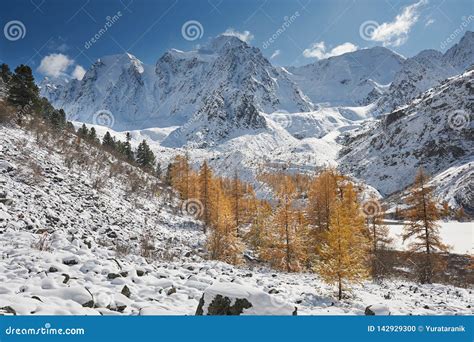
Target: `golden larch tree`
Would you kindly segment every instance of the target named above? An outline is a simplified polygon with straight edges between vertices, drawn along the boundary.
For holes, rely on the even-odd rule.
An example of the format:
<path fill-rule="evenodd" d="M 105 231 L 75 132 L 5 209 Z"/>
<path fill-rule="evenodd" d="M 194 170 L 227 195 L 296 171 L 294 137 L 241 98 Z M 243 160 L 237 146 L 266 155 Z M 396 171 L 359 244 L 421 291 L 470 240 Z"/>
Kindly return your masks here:
<path fill-rule="evenodd" d="M 393 240 L 390 236 L 389 228 L 384 223 L 385 212 L 382 206 L 379 206 L 380 210 L 373 213 L 374 214 L 366 216 L 366 221 L 368 232 L 368 236 L 371 246 L 371 273 L 374 280 L 379 280 L 388 270 L 389 266 L 387 263 L 385 256 L 390 244 Z M 378 202 L 374 197 L 369 200 L 378 203 Z"/>
<path fill-rule="evenodd" d="M 339 301 L 343 296 L 343 291 L 349 288 L 350 284 L 366 278 L 368 274 L 367 264 L 368 250 L 368 243 L 365 232 L 365 223 L 359 207 L 356 194 L 351 184 L 348 184 L 344 190 L 342 198 L 338 196 L 331 211 L 330 222 L 329 228 L 325 233 L 325 240 L 320 250 L 320 261 L 315 265 L 315 270 L 326 282 L 337 285 Z"/>
<path fill-rule="evenodd" d="M 289 272 L 296 272 L 301 270 L 304 259 L 304 253 L 305 249 L 303 237 L 303 229 L 298 223 L 298 217 L 294 207 L 295 188 L 294 184 L 289 177 L 284 177 L 279 187 L 277 193 L 279 204 L 275 213 L 269 223 L 266 236 L 265 246 L 262 252 L 263 259 L 269 261 L 272 266 Z"/>
<path fill-rule="evenodd" d="M 405 219 L 409 222 L 404 226 L 403 241 L 410 239 L 409 249 L 411 253 L 420 253 L 424 255 L 417 263 L 417 272 L 421 283 L 431 283 L 435 269 L 441 266 L 437 254 L 439 252 L 447 251 L 447 246 L 442 243 L 439 232 L 439 227 L 438 221 L 440 216 L 437 208 L 437 204 L 433 198 L 433 188 L 428 185 L 429 178 L 421 167 L 417 173 L 413 184 L 407 197 L 406 201 L 408 208 L 405 212 Z"/>

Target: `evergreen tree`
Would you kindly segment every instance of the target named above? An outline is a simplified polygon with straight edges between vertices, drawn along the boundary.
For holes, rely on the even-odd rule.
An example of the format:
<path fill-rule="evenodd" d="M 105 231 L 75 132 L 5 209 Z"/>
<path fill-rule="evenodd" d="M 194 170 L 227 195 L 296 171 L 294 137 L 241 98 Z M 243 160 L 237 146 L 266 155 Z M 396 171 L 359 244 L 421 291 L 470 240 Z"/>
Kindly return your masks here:
<path fill-rule="evenodd" d="M 421 283 L 431 283 L 434 272 L 439 264 L 435 254 L 438 252 L 447 251 L 447 246 L 442 243 L 439 233 L 439 225 L 437 221 L 439 218 L 439 213 L 435 202 L 433 198 L 433 188 L 428 186 L 429 178 L 421 168 L 417 172 L 414 183 L 411 188 L 409 196 L 407 198 L 407 204 L 410 208 L 406 210 L 405 217 L 408 222 L 404 227 L 403 240 L 412 239 L 409 250 L 413 253 L 421 253 L 425 256 L 417 263 L 419 279 Z"/>
<path fill-rule="evenodd" d="M 134 157 L 132 147 L 130 142 L 131 140 L 131 135 L 128 131 L 126 134 L 126 140 L 123 144 L 122 142 L 121 150 L 120 152 L 125 156 L 128 161 L 134 161 Z"/>
<path fill-rule="evenodd" d="M 103 138 L 102 142 L 102 146 L 103 146 L 111 151 L 116 149 L 116 142 L 109 132 L 107 131 Z"/>
<path fill-rule="evenodd" d="M 87 139 L 89 135 L 89 131 L 86 125 L 84 124 L 77 130 L 77 134 L 80 138 L 85 139 Z"/>
<path fill-rule="evenodd" d="M 29 66 L 21 65 L 15 69 L 15 73 L 11 79 L 9 83 L 10 86 L 8 100 L 12 105 L 17 106 L 24 108 L 27 106 L 32 107 L 37 103 L 39 96 L 39 90 L 35 83 L 31 68 Z"/>
<path fill-rule="evenodd" d="M 87 139 L 92 142 L 95 143 L 99 142 L 96 131 L 94 127 L 91 127 L 89 131 Z"/>
<path fill-rule="evenodd" d="M 364 235 L 364 219 L 360 212 L 356 194 L 351 183 L 343 191 L 343 196 L 338 196 L 333 205 L 331 212 L 329 229 L 324 232 L 325 238 L 320 251 L 320 260 L 315 267 L 315 271 L 318 272 L 325 281 L 331 284 L 336 284 L 338 289 L 338 298 L 342 300 L 343 292 L 352 282 L 359 281 L 365 278 L 368 272 L 366 267 L 367 249 L 367 240 Z"/>
<path fill-rule="evenodd" d="M 8 84 L 13 76 L 8 65 L 3 63 L 3 64 L 0 65 L 0 77 L 2 80 L 4 84 Z"/>
<path fill-rule="evenodd" d="M 152 170 L 154 169 L 155 161 L 155 156 L 154 154 L 147 143 L 145 139 L 139 145 L 136 154 L 136 161 L 139 166 L 145 169 Z"/>
<path fill-rule="evenodd" d="M 66 115 L 63 109 L 58 109 L 60 110 L 52 110 L 54 111 L 50 114 L 49 119 L 51 124 L 54 129 L 63 129 L 66 123 Z"/>

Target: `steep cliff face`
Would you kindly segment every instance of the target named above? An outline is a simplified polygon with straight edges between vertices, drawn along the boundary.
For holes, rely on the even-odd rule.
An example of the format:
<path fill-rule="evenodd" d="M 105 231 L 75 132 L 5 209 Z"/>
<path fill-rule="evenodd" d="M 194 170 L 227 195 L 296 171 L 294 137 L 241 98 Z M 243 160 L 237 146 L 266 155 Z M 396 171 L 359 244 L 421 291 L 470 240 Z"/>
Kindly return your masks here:
<path fill-rule="evenodd" d="M 425 92 L 413 100 L 409 105 L 402 107 L 382 117 L 380 121 L 374 122 L 346 136 L 345 146 L 341 152 L 340 165 L 343 170 L 363 180 L 376 188 L 386 195 L 402 189 L 413 181 L 417 168 L 422 167 L 434 177 L 441 193 L 451 192 L 452 198 L 472 210 L 472 203 L 467 202 L 473 195 L 474 188 L 468 188 L 474 172 L 473 164 L 474 136 L 473 132 L 474 92 L 474 69 L 445 81 L 440 85 Z M 444 177 L 439 176 L 445 171 Z"/>
<path fill-rule="evenodd" d="M 443 54 L 441 52 L 433 50 L 424 50 L 414 57 L 408 59 L 403 63 L 400 71 L 396 73 L 395 77 L 386 94 L 381 97 L 377 104 L 375 111 L 378 114 L 392 111 L 399 106 L 406 104 L 426 90 L 438 85 L 447 78 L 461 73 L 474 63 L 474 32 L 468 31 L 459 42 Z"/>

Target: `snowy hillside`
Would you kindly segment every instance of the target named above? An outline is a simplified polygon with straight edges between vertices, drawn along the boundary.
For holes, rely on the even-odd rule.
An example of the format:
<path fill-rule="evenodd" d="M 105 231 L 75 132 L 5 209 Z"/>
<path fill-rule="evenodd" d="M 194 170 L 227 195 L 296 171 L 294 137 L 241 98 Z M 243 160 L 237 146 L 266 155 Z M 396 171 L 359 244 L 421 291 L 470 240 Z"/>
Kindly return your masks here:
<path fill-rule="evenodd" d="M 252 308 L 244 310 L 243 314 L 293 314 L 297 308 L 297 315 L 314 314 L 364 314 L 368 306 L 380 308 L 385 313 L 409 315 L 442 314 L 472 314 L 470 290 L 441 284 L 421 285 L 401 280 L 388 280 L 382 284 L 365 282 L 355 287 L 349 297 L 341 301 L 334 300 L 334 289 L 324 283 L 314 274 L 279 273 L 258 264 L 251 264 L 239 268 L 220 262 L 208 261 L 203 245 L 205 237 L 200 224 L 191 217 L 180 212 L 180 202 L 170 199 L 171 192 L 160 184 L 155 184 L 155 192 L 148 191 L 154 180 L 135 170 L 148 186 L 147 191 L 131 190 L 132 178 L 118 171 L 122 166 L 109 155 L 101 155 L 93 148 L 88 148 L 86 155 L 101 158 L 99 163 L 91 163 L 86 159 L 82 159 L 66 144 L 56 144 L 19 129 L 1 126 L 0 131 L 0 182 L 2 187 L 0 213 L 0 313 L 28 315 L 72 314 L 85 315 L 195 315 L 201 299 L 205 302 L 217 294 L 223 294 L 231 298 L 247 297 L 253 304 Z"/>
<path fill-rule="evenodd" d="M 340 166 L 343 171 L 349 173 L 375 187 L 384 195 L 388 195 L 409 185 L 413 180 L 417 169 L 421 166 L 434 177 L 433 181 L 442 196 L 456 206 L 463 205 L 465 209 L 472 211 L 473 190 L 469 185 L 474 171 L 472 167 L 474 159 L 473 153 L 474 149 L 473 122 L 472 117 L 474 92 L 473 88 L 474 69 L 461 75 L 447 80 L 440 86 L 433 88 L 416 98 L 409 105 L 402 107 L 383 117 L 380 122 L 375 122 L 347 135 L 345 148 L 341 151 Z"/>
<path fill-rule="evenodd" d="M 394 76 L 401 68 L 404 58 L 385 47 L 374 47 L 344 54 L 340 56 L 331 57 L 302 67 L 289 67 L 285 69 L 290 73 L 290 77 L 314 103 L 327 103 L 333 106 L 345 106 L 366 104 L 369 94 L 383 93 L 393 80 Z"/>
<path fill-rule="evenodd" d="M 400 70 L 396 73 L 392 82 L 386 94 L 377 101 L 377 106 L 374 108 L 376 113 L 383 113 L 391 111 L 400 106 L 408 103 L 417 96 L 423 92 L 433 87 L 438 85 L 445 79 L 461 73 L 474 64 L 474 32 L 467 31 L 458 44 L 456 44 L 443 54 L 441 52 L 433 50 L 424 50 L 415 56 L 404 61 Z"/>

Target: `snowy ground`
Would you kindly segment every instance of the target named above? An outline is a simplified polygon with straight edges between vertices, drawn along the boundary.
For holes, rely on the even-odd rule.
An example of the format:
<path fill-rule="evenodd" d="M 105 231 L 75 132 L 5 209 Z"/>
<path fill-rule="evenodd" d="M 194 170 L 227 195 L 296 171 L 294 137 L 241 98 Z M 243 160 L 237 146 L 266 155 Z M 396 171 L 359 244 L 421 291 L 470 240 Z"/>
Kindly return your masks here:
<path fill-rule="evenodd" d="M 14 312 L 18 314 L 94 314 L 113 315 L 117 314 L 140 315 L 156 314 L 177 315 L 193 315 L 204 292 L 209 286 L 218 282 L 241 284 L 270 294 L 272 309 L 266 313 L 279 313 L 283 302 L 297 307 L 299 315 L 362 314 L 368 305 L 385 304 L 392 314 L 413 315 L 436 314 L 472 314 L 473 290 L 438 284 L 420 285 L 401 280 L 388 280 L 381 285 L 368 282 L 356 286 L 347 299 L 338 302 L 334 297 L 334 288 L 324 283 L 315 274 L 291 274 L 276 272 L 264 267 L 236 267 L 219 262 L 205 260 L 203 246 L 205 237 L 199 223 L 179 212 L 179 203 L 167 201 L 165 192 L 157 196 L 128 195 L 125 188 L 125 180 L 111 174 L 101 191 L 93 190 L 94 174 L 73 166 L 72 170 L 65 166 L 63 156 L 38 145 L 32 137 L 18 130 L 0 127 L 0 183 L 4 199 L 0 205 L 0 312 Z M 147 238 L 154 256 L 146 258 L 140 255 L 140 241 L 147 231 L 151 234 Z M 39 250 L 38 243 L 45 238 L 45 250 Z M 32 164 L 37 175 L 32 175 Z"/>
<path fill-rule="evenodd" d="M 440 222 L 440 235 L 443 242 L 450 246 L 450 252 L 460 254 L 474 254 L 474 222 L 441 221 Z M 398 250 L 405 250 L 410 242 L 409 240 L 404 243 L 401 235 L 403 230 L 403 226 L 402 222 L 398 222 L 395 224 L 387 224 L 390 230 L 390 234 L 393 239 L 393 247 Z"/>

